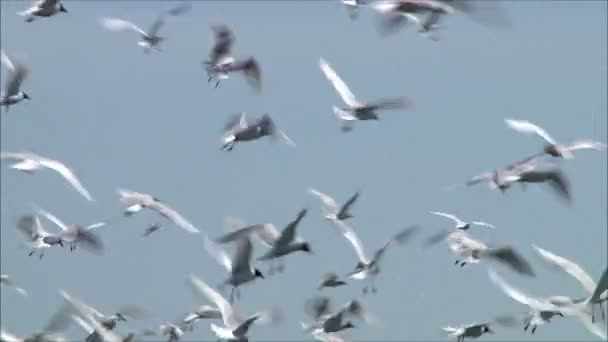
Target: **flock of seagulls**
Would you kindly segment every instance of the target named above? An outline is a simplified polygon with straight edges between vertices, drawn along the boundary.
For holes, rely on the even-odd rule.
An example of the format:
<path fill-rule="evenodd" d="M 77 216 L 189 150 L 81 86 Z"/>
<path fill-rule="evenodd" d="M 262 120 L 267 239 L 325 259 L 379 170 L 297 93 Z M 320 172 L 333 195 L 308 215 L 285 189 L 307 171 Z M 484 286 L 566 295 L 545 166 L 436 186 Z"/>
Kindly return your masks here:
<path fill-rule="evenodd" d="M 0 339 L 5 342 L 44 341 L 68 341 L 62 334 L 70 324 L 83 328 L 86 342 L 123 342 L 150 337 L 164 336 L 169 341 L 177 341 L 190 332 L 200 320 L 214 320 L 208 327 L 221 341 L 249 341 L 253 326 L 282 322 L 284 318 L 280 308 L 274 307 L 243 316 L 234 303 L 240 299 L 243 285 L 264 280 L 265 276 L 283 272 L 288 256 L 298 253 L 314 254 L 311 243 L 298 232 L 310 210 L 303 208 L 279 229 L 272 222 L 249 224 L 233 218 L 230 231 L 215 238 L 198 228 L 169 204 L 153 194 L 117 188 L 118 201 L 123 204 L 122 219 L 126 219 L 146 209 L 156 212 L 170 223 L 191 234 L 201 235 L 205 251 L 225 269 L 226 277 L 217 288 L 194 274 L 188 275 L 189 285 L 208 303 L 184 315 L 183 319 L 164 323 L 158 327 L 119 336 L 113 329 L 121 322 L 146 316 L 141 308 L 124 308 L 111 315 L 104 314 L 64 290 L 59 290 L 64 302 L 44 329 L 27 337 L 19 337 L 2 329 Z M 459 342 L 495 333 L 494 325 L 517 326 L 534 334 L 538 326 L 550 323 L 553 319 L 573 317 L 592 333 L 606 340 L 604 304 L 608 299 L 608 274 L 605 269 L 597 283 L 576 263 L 534 245 L 543 262 L 572 276 L 583 286 L 586 296 L 577 298 L 565 296 L 533 297 L 511 285 L 491 267 L 487 270 L 490 282 L 511 298 L 527 307 L 524 313 L 503 315 L 486 321 L 441 329 Z M 545 144 L 541 151 L 504 167 L 497 167 L 458 185 L 466 187 L 484 183 L 504 193 L 515 184 L 548 183 L 562 199 L 571 200 L 571 181 L 559 166 L 559 160 L 573 160 L 573 151 L 585 149 L 606 151 L 606 144 L 586 139 L 577 140 L 569 144 L 558 143 L 542 127 L 525 120 L 505 119 L 506 125 L 519 133 L 541 137 Z M 349 286 L 352 280 L 364 282 L 362 293 L 377 293 L 375 279 L 381 271 L 380 264 L 389 247 L 409 243 L 424 230 L 415 223 L 397 231 L 370 255 L 352 225 L 354 208 L 361 192 L 355 192 L 340 205 L 333 197 L 311 187 L 307 192 L 320 200 L 322 215 L 355 251 L 354 268 L 343 276 L 330 270 L 322 276 L 317 290 Z M 495 229 L 495 225 L 482 221 L 465 221 L 451 214 L 433 210 L 432 215 L 451 220 L 455 226 L 425 238 L 423 245 L 432 246 L 444 241 L 456 258 L 454 264 L 460 267 L 488 261 L 502 264 L 515 273 L 530 277 L 536 276 L 532 266 L 512 245 L 489 245 L 477 239 L 470 231 L 473 226 Z M 37 254 L 41 260 L 48 250 L 68 245 L 71 252 L 79 246 L 90 252 L 101 253 L 104 245 L 96 230 L 111 225 L 109 221 L 87 224 L 67 223 L 32 202 L 32 212 L 21 215 L 15 223 L 32 255 Z M 475 2 L 466 0 L 382 0 L 374 1 L 342 0 L 352 19 L 356 19 L 359 8 L 369 7 L 380 14 L 383 33 L 392 32 L 412 21 L 419 33 L 437 40 L 433 34 L 442 28 L 438 23 L 441 17 L 459 13 L 474 14 Z M 312 323 L 300 322 L 302 329 L 319 341 L 334 342 L 345 341 L 340 332 L 355 328 L 354 319 L 370 324 L 375 320 L 360 299 L 354 299 L 335 309 L 329 296 L 316 294 L 304 305 Z M 262 87 L 260 65 L 255 57 L 234 57 L 232 50 L 235 40 L 234 32 L 227 25 L 212 25 L 214 44 L 207 59 L 202 64 L 210 82 L 215 81 L 216 88 L 234 72 L 241 72 L 248 84 L 260 95 Z M 345 106 L 332 108 L 344 132 L 352 131 L 355 121 L 380 120 L 379 111 L 409 109 L 413 102 L 405 96 L 366 102 L 357 98 L 325 58 L 319 57 L 320 70 L 340 96 Z M 237 144 L 268 137 L 283 140 L 292 147 L 297 146 L 267 113 L 247 122 L 245 112 L 228 117 L 220 147 L 229 152 Z M 146 31 L 128 20 L 112 17 L 101 18 L 101 26 L 107 30 L 136 33 L 140 39 L 137 43 L 146 53 L 159 52 L 163 38 L 158 32 L 169 19 L 187 13 L 192 5 L 187 2 L 180 2 L 176 6 L 162 13 Z M 16 162 L 9 167 L 31 175 L 44 168 L 54 170 L 87 201 L 95 201 L 73 170 L 62 162 L 30 152 L 1 152 L 0 159 Z M 9 75 L 0 100 L 0 105 L 7 111 L 30 97 L 20 88 L 29 75 L 28 68 L 2 51 L 2 62 Z M 31 7 L 19 13 L 28 22 L 68 12 L 60 0 L 36 0 Z M 28 293 L 6 274 L 1 274 L 0 284 L 26 297 Z M 142 234 L 147 237 L 164 226 L 154 223 Z M 254 258 L 254 242 L 265 250 L 261 256 Z M 55 234 L 45 230 L 43 222 L 59 227 Z M 260 263 L 269 263 L 268 270 L 261 271 Z M 597 305 L 603 325 L 598 323 Z M 540 163 L 546 157 L 550 162 Z"/>

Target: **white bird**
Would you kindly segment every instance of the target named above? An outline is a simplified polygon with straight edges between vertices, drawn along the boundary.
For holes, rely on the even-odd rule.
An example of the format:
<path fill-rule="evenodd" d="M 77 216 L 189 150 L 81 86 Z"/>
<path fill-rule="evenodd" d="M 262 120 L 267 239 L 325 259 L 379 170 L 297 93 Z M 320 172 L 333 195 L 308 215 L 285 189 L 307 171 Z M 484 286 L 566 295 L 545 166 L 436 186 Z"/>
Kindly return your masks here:
<path fill-rule="evenodd" d="M 358 237 L 352 228 L 342 221 L 338 221 L 338 227 L 343 235 L 350 243 L 353 247 L 358 257 L 358 261 L 354 271 L 346 275 L 350 278 L 360 280 L 366 280 L 370 282 L 372 292 L 375 293 L 377 291 L 375 285 L 374 280 L 380 271 L 380 262 L 388 247 L 394 243 L 403 244 L 413 236 L 419 229 L 419 225 L 413 225 L 402 230 L 386 241 L 381 248 L 374 252 L 373 256 L 369 259 L 365 254 L 362 242 Z M 367 293 L 368 285 L 363 286 L 363 293 Z"/>
<path fill-rule="evenodd" d="M 591 149 L 599 151 L 606 151 L 608 145 L 604 143 L 592 141 L 588 139 L 581 139 L 573 141 L 571 144 L 567 145 L 558 143 L 543 129 L 537 125 L 525 120 L 505 119 L 506 124 L 512 129 L 520 133 L 527 135 L 535 135 L 543 139 L 546 143 L 542 154 L 547 154 L 557 158 L 570 159 L 574 158 L 573 151 L 584 149 Z"/>
<path fill-rule="evenodd" d="M 70 225 L 66 224 L 57 217 L 49 212 L 41 208 L 36 205 L 33 205 L 40 215 L 44 217 L 59 227 L 63 231 L 62 236 L 63 241 L 70 244 L 70 251 L 75 250 L 78 242 L 88 243 L 88 246 L 94 249 L 100 248 L 100 246 L 96 245 L 97 241 L 88 241 L 91 239 L 83 239 L 80 233 L 84 231 L 89 231 L 101 227 L 105 226 L 105 223 L 103 222 L 94 223 L 87 226 L 83 226 L 76 224 L 72 224 Z"/>
<path fill-rule="evenodd" d="M 189 279 L 194 289 L 218 307 L 221 312 L 224 327 L 211 323 L 210 328 L 219 339 L 234 341 L 248 341 L 247 334 L 252 324 L 256 323 L 256 321 L 261 321 L 273 318 L 268 313 L 260 312 L 256 313 L 244 319 L 231 304 L 219 293 L 193 274 L 190 274 Z"/>
<path fill-rule="evenodd" d="M 438 22 L 441 17 L 445 15 L 450 15 L 455 13 L 455 9 L 450 5 L 448 1 L 426 0 L 381 0 L 370 3 L 372 8 L 382 15 L 381 27 L 384 34 L 392 33 L 409 22 L 413 22 L 418 28 L 418 32 L 436 41 L 436 37 L 430 35 L 430 31 L 436 31 L 439 27 Z M 428 16 L 425 20 L 418 17 L 425 14 Z"/>
<path fill-rule="evenodd" d="M 281 137 L 286 143 L 292 147 L 295 147 L 296 145 L 283 130 L 279 129 L 272 119 L 269 114 L 265 114 L 249 124 L 246 120 L 246 113 L 242 112 L 230 117 L 225 126 L 225 131 L 222 137 L 222 150 L 231 151 L 238 142 L 242 142 L 256 140 L 268 136 L 275 140 Z"/>
<path fill-rule="evenodd" d="M 235 253 L 232 260 L 222 248 L 206 236 L 204 236 L 204 246 L 206 250 L 219 264 L 225 268 L 229 275 L 227 279 L 222 283 L 221 287 L 228 284 L 232 287 L 230 295 L 230 301 L 233 302 L 234 298 L 240 298 L 240 292 L 239 287 L 244 284 L 254 281 L 257 277 L 264 279 L 262 272 L 251 264 L 251 260 L 253 252 L 253 248 L 250 240 L 248 236 L 241 236 L 235 243 Z"/>
<path fill-rule="evenodd" d="M 591 319 L 590 314 L 580 308 L 571 298 L 563 296 L 554 296 L 543 298 L 535 298 L 527 295 L 509 284 L 493 270 L 489 268 L 488 273 L 491 281 L 501 289 L 506 294 L 513 299 L 529 307 L 534 317 L 529 325 L 539 325 L 547 321 L 541 317 L 541 312 L 561 312 L 563 315 L 574 316 L 583 324 L 588 331 L 605 340 L 606 336 L 605 330 L 594 324 Z"/>
<path fill-rule="evenodd" d="M 485 334 L 494 334 L 493 330 L 490 327 L 490 322 L 485 322 L 481 323 L 474 323 L 465 325 L 458 327 L 454 327 L 448 326 L 440 328 L 447 332 L 449 337 L 456 337 L 458 342 L 463 342 L 467 338 L 478 338 Z"/>
<path fill-rule="evenodd" d="M 13 288 L 17 292 L 23 296 L 27 298 L 28 294 L 26 290 L 16 285 L 16 283 L 10 278 L 8 274 L 1 274 L 0 277 L 0 284 L 1 286 L 5 286 Z"/>
<path fill-rule="evenodd" d="M 0 107 L 4 106 L 6 112 L 9 110 L 10 106 L 18 103 L 25 99 L 31 99 L 27 93 L 21 90 L 20 91 L 21 84 L 29 75 L 29 70 L 25 65 L 18 61 L 9 59 L 4 50 L 0 50 L 0 61 L 9 71 L 9 75 L 3 92 L 0 96 Z"/>
<path fill-rule="evenodd" d="M 241 228 L 227 234 L 217 239 L 216 242 L 221 243 L 225 243 L 237 240 L 244 236 L 249 236 L 252 234 L 269 249 L 267 252 L 256 260 L 277 260 L 279 264 L 277 265 L 276 270 L 280 272 L 284 269 L 283 258 L 287 255 L 299 251 L 305 252 L 311 254 L 312 252 L 309 243 L 298 236 L 296 230 L 300 222 L 307 213 L 307 209 L 302 209 L 294 220 L 288 223 L 286 227 L 281 232 L 272 224 L 257 224 Z M 272 264 L 268 274 L 273 274 L 275 269 Z"/>
<path fill-rule="evenodd" d="M 125 31 L 130 31 L 139 34 L 141 40 L 137 44 L 143 48 L 145 53 L 149 53 L 153 48 L 161 52 L 160 44 L 165 38 L 158 35 L 159 31 L 166 21 L 166 15 L 177 16 L 187 12 L 191 9 L 191 4 L 188 2 L 183 2 L 175 7 L 163 13 L 155 20 L 150 29 L 146 31 L 129 21 L 118 18 L 107 17 L 101 18 L 101 23 L 103 27 L 109 30 L 122 32 Z"/>
<path fill-rule="evenodd" d="M 58 245 L 63 247 L 63 242 L 61 237 L 55 234 L 51 234 L 44 229 L 37 215 L 23 215 L 17 219 L 17 229 L 26 236 L 26 244 L 31 250 L 28 256 L 32 256 L 37 251 L 41 260 L 44 254 L 44 250 Z"/>
<path fill-rule="evenodd" d="M 127 205 L 123 213 L 126 216 L 131 216 L 145 208 L 155 211 L 181 228 L 191 233 L 199 233 L 199 230 L 174 209 L 151 194 L 137 192 L 120 188 L 117 190 L 121 202 Z"/>
<path fill-rule="evenodd" d="M 313 188 L 309 188 L 308 192 L 318 197 L 322 201 L 323 205 L 323 209 L 325 214 L 325 218 L 329 220 L 346 220 L 354 216 L 349 212 L 351 208 L 359 196 L 359 192 L 357 192 L 350 197 L 342 206 L 339 206 L 335 200 L 330 196 L 319 191 Z"/>
<path fill-rule="evenodd" d="M 589 298 L 588 303 L 591 316 L 593 322 L 595 321 L 594 308 L 595 304 L 599 304 L 602 317 L 602 320 L 605 321 L 605 316 L 602 304 L 608 300 L 608 269 L 604 271 L 597 284 L 593 280 L 579 265 L 567 259 L 552 253 L 536 245 L 532 245 L 545 262 L 558 268 L 574 277 L 582 286 L 587 293 L 587 295 L 584 300 Z"/>
<path fill-rule="evenodd" d="M 89 305 L 71 295 L 64 290 L 60 289 L 59 292 L 71 309 L 71 318 L 89 334 L 97 333 L 102 342 L 123 342 L 123 339 L 111 330 L 105 327 L 100 321 L 98 317 L 98 312 Z"/>
<path fill-rule="evenodd" d="M 48 158 L 29 152 L 20 153 L 0 152 L 0 160 L 19 160 L 19 162 L 10 166 L 10 167 L 32 175 L 37 171 L 43 168 L 47 168 L 57 172 L 73 187 L 84 197 L 89 201 L 95 201 L 82 184 L 74 172 L 64 164 L 62 162 Z"/>
<path fill-rule="evenodd" d="M 478 221 L 466 222 L 461 220 L 457 217 L 455 215 L 439 212 L 434 211 L 429 213 L 431 213 L 431 214 L 445 217 L 449 219 L 450 219 L 456 223 L 456 229 L 462 230 L 466 230 L 470 228 L 471 225 L 486 226 L 484 227 L 492 228 L 496 228 L 496 227 L 488 223 L 482 221 Z"/>
<path fill-rule="evenodd" d="M 404 97 L 393 99 L 378 100 L 373 102 L 362 102 L 357 99 L 345 83 L 325 60 L 321 56 L 320 61 L 320 67 L 325 76 L 332 84 L 346 105 L 346 108 L 339 108 L 333 105 L 333 110 L 335 114 L 342 122 L 342 131 L 351 131 L 353 122 L 365 120 L 379 120 L 376 110 L 399 109 L 409 107 L 409 101 Z"/>
<path fill-rule="evenodd" d="M 17 13 L 18 15 L 26 17 L 25 21 L 30 22 L 34 21 L 35 17 L 49 17 L 54 15 L 60 12 L 69 13 L 66 9 L 60 1 L 61 0 L 32 0 L 32 6 L 25 10 Z"/>
<path fill-rule="evenodd" d="M 428 246 L 433 245 L 439 242 L 446 240 L 449 248 L 458 258 L 454 264 L 462 267 L 468 264 L 474 264 L 478 263 L 483 259 L 489 259 L 497 261 L 509 267 L 520 274 L 531 276 L 536 276 L 529 262 L 518 253 L 510 246 L 489 247 L 484 243 L 472 237 L 463 230 L 458 229 L 453 231 L 443 231 L 427 239 L 426 244 Z"/>

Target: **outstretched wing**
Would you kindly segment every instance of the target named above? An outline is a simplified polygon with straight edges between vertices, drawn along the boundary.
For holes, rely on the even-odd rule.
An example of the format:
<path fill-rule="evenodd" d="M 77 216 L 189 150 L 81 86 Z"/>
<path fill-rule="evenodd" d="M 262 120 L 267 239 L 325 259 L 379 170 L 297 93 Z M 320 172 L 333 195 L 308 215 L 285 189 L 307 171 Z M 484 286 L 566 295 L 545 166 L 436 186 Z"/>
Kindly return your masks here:
<path fill-rule="evenodd" d="M 357 107 L 361 105 L 357 100 L 354 95 L 343 80 L 339 76 L 327 62 L 322 58 L 320 58 L 320 67 L 326 77 L 332 84 L 341 97 L 344 102 L 348 105 L 352 107 Z"/>
<path fill-rule="evenodd" d="M 542 128 L 528 121 L 524 120 L 505 119 L 506 124 L 511 128 L 516 131 L 528 135 L 536 135 L 540 137 L 550 144 L 556 144 L 555 140 Z"/>

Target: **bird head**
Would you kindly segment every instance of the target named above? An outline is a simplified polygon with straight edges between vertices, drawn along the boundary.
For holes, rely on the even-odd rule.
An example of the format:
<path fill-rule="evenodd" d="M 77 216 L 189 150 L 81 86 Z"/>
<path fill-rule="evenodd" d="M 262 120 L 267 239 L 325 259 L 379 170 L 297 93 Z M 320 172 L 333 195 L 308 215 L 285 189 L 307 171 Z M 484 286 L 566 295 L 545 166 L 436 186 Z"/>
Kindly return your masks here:
<path fill-rule="evenodd" d="M 68 13 L 67 9 L 63 6 L 63 4 L 58 5 L 60 6 L 59 9 L 60 12 Z"/>
<path fill-rule="evenodd" d="M 264 275 L 263 274 L 259 269 L 255 268 L 254 273 L 255 277 L 258 277 L 264 279 Z"/>

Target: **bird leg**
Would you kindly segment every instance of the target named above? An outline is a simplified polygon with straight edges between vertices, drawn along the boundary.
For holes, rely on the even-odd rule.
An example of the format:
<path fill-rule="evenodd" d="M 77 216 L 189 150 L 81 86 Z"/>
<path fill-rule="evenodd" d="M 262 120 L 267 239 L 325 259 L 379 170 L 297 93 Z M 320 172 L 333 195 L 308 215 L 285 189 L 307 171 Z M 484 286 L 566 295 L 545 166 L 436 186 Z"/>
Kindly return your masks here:
<path fill-rule="evenodd" d="M 460 265 L 460 267 L 464 267 L 467 263 L 463 261 Z"/>
<path fill-rule="evenodd" d="M 459 264 L 460 260 L 457 260 L 454 262 L 454 266 L 455 265 Z"/>
<path fill-rule="evenodd" d="M 219 86 L 220 82 L 220 80 L 217 80 L 215 85 L 214 88 L 217 88 Z"/>
<path fill-rule="evenodd" d="M 29 254 L 29 256 L 32 256 L 35 252 L 35 250 L 32 250 Z"/>
<path fill-rule="evenodd" d="M 43 253 L 41 250 L 39 257 L 39 259 L 42 259 L 43 257 Z"/>
<path fill-rule="evenodd" d="M 234 303 L 235 292 L 235 288 L 233 287 L 232 286 L 230 293 L 229 299 L 230 303 Z"/>
<path fill-rule="evenodd" d="M 532 328 L 531 333 L 534 334 L 537 328 L 537 325 L 536 325 Z"/>

